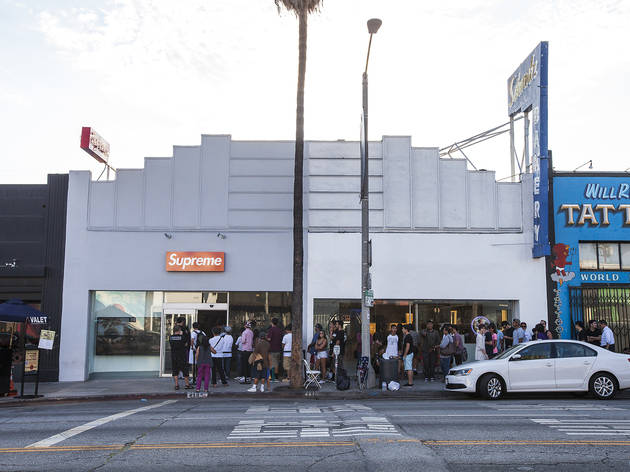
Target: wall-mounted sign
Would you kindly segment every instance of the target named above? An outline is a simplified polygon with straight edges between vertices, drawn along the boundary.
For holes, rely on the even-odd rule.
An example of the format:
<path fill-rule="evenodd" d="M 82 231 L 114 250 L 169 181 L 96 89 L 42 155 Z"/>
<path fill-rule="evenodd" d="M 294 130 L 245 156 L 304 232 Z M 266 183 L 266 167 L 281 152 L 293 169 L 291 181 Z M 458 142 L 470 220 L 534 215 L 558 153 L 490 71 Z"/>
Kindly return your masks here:
<path fill-rule="evenodd" d="M 47 330 L 40 330 L 40 336 L 38 348 L 48 350 L 52 350 L 53 348 L 55 336 L 55 331 Z"/>
<path fill-rule="evenodd" d="M 80 147 L 97 160 L 105 164 L 108 162 L 110 151 L 110 144 L 90 127 L 82 127 L 81 142 Z"/>
<path fill-rule="evenodd" d="M 225 265 L 225 252 L 166 252 L 166 271 L 173 272 L 223 272 Z"/>
<path fill-rule="evenodd" d="M 548 69 L 548 42 L 541 42 L 508 79 L 508 114 L 512 116 L 521 112 L 531 112 L 532 120 L 532 136 L 533 140 L 532 169 L 534 185 L 533 194 L 534 203 L 533 242 L 532 257 L 539 257 L 550 255 L 548 220 L 548 195 L 549 191 L 548 176 L 548 109 L 547 105 Z"/>

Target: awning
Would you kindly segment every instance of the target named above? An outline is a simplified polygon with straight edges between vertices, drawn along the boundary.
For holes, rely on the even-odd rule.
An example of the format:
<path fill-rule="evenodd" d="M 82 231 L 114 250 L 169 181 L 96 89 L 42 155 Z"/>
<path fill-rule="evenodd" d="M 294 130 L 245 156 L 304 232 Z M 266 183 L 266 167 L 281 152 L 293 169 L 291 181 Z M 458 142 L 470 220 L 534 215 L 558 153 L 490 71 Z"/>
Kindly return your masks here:
<path fill-rule="evenodd" d="M 12 299 L 0 305 L 0 321 L 7 322 L 28 322 L 32 324 L 47 324 L 49 321 L 49 317 L 38 310 L 18 299 Z"/>

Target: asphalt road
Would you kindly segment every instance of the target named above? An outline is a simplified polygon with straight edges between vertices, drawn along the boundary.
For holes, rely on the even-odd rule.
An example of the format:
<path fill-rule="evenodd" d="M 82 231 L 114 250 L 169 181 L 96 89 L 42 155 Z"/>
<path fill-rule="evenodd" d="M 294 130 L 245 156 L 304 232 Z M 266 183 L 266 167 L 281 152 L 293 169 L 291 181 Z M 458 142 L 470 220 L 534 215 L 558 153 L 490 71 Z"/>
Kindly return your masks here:
<path fill-rule="evenodd" d="M 300 401 L 195 399 L 145 402 L 133 401 L 55 403 L 24 407 L 0 408 L 0 471 L 68 471 L 81 470 L 118 471 L 173 470 L 188 466 L 210 470 L 258 471 L 262 470 L 381 471 L 405 470 L 452 471 L 577 471 L 630 470 L 630 400 L 622 399 L 605 402 L 581 398 L 557 398 L 547 397 L 511 397 L 494 403 L 464 396 L 458 400 L 410 400 L 336 401 L 308 400 Z"/>

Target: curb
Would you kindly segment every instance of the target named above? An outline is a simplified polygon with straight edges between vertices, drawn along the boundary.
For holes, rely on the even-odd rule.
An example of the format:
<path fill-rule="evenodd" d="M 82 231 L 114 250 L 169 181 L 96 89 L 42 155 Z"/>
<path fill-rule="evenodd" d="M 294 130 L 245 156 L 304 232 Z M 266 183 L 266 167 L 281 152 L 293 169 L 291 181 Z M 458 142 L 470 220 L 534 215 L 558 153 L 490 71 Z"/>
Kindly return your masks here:
<path fill-rule="evenodd" d="M 315 401 L 320 400 L 376 400 L 380 399 L 411 400 L 445 400 L 457 398 L 461 398 L 461 395 L 449 395 L 449 392 L 438 392 L 434 391 L 413 393 L 384 392 L 377 390 L 370 392 L 323 392 L 298 390 L 300 391 L 292 391 L 288 387 L 279 392 L 272 391 L 267 394 L 254 394 L 247 392 L 232 392 L 210 393 L 206 398 L 188 398 L 185 393 L 173 393 L 117 394 L 51 397 L 44 396 L 39 398 L 24 399 L 18 398 L 0 401 L 0 408 L 15 407 L 20 407 L 53 403 L 57 404 L 79 402 L 138 400 L 160 400 L 164 399 L 193 400 L 227 399 L 247 399 L 253 401 L 265 401 L 286 399 Z"/>

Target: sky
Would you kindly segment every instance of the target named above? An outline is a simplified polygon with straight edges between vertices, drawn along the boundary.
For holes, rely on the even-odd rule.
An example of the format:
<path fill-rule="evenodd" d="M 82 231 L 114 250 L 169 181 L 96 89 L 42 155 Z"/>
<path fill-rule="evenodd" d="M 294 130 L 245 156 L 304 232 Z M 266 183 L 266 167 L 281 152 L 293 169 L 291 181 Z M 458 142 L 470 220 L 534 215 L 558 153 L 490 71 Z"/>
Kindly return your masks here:
<path fill-rule="evenodd" d="M 297 66 L 297 19 L 286 12 L 279 14 L 272 0 L 0 0 L 0 183 L 44 183 L 48 174 L 90 169 L 95 180 L 103 167 L 79 148 L 81 126 L 93 126 L 111 145 L 111 165 L 122 168 L 142 168 L 144 157 L 169 157 L 174 145 L 199 145 L 201 134 L 230 134 L 234 140 L 294 140 Z M 630 157 L 623 146 L 630 99 L 630 54 L 630 0 L 324 0 L 322 10 L 309 18 L 305 111 L 306 140 L 358 140 L 361 108 L 361 81 L 368 41 L 366 19 L 380 17 L 384 24 L 374 37 L 369 66 L 370 140 L 379 140 L 384 135 L 411 135 L 413 146 L 444 147 L 507 121 L 507 79 L 541 40 L 549 41 L 549 143 L 557 170 L 571 170 L 592 159 L 594 170 L 624 170 L 630 167 Z M 466 151 L 475 167 L 496 170 L 498 179 L 510 175 L 508 138 L 504 136 Z"/>

